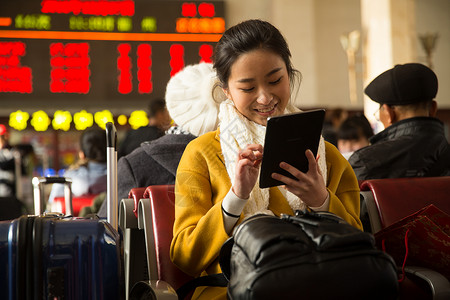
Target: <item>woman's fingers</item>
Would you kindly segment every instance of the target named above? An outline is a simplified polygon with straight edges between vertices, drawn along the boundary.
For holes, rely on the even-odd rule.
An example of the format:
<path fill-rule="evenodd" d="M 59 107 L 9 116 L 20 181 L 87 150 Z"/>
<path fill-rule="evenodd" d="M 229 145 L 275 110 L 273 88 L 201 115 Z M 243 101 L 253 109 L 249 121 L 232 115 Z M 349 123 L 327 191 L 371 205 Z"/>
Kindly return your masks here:
<path fill-rule="evenodd" d="M 236 166 L 236 173 L 235 182 L 233 186 L 233 192 L 239 197 L 243 199 L 247 199 L 256 182 L 259 172 L 259 167 L 262 157 L 263 149 L 262 145 L 252 144 L 247 146 L 239 152 L 238 159 Z"/>
<path fill-rule="evenodd" d="M 257 144 L 249 144 L 251 145 L 247 145 L 245 149 L 240 150 L 239 155 L 239 160 L 244 159 L 248 159 L 255 163 L 259 165 L 263 155 L 263 148 L 261 145 Z"/>
<path fill-rule="evenodd" d="M 317 173 L 321 173 L 318 167 L 318 162 L 319 156 L 315 158 L 313 153 L 309 149 L 305 151 L 305 155 L 308 161 L 308 171 L 305 173 L 299 170 L 293 166 L 285 162 L 280 162 L 280 167 L 285 170 L 289 173 L 293 175 L 296 179 L 291 178 L 277 173 L 272 173 L 272 178 L 281 181 L 287 185 L 295 185 L 300 181 L 307 180 L 309 176 L 312 176 Z"/>
<path fill-rule="evenodd" d="M 316 159 L 314 156 L 314 155 L 311 150 L 309 150 L 309 149 L 305 151 L 305 154 L 308 160 L 308 172 L 317 172 L 317 169 L 319 156 L 317 157 L 317 161 Z"/>
<path fill-rule="evenodd" d="M 283 182 L 286 186 L 293 186 L 299 183 L 299 180 L 297 179 L 293 179 L 291 178 L 278 173 L 272 173 L 271 177 L 276 180 Z"/>
<path fill-rule="evenodd" d="M 260 144 L 249 144 L 243 149 L 248 149 L 254 151 L 260 151 L 262 154 L 263 148 L 264 147 Z"/>

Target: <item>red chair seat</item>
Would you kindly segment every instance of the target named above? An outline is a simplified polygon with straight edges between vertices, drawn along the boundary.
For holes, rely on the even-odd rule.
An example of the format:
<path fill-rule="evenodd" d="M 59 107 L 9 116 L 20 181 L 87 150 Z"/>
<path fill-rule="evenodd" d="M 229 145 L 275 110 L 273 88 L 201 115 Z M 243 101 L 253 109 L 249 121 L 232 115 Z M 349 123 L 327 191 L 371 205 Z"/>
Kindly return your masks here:
<path fill-rule="evenodd" d="M 382 229 L 413 213 L 430 204 L 433 204 L 444 212 L 450 214 L 450 177 L 421 177 L 419 178 L 404 178 L 382 179 L 374 179 L 361 182 L 360 187 L 361 191 L 371 191 L 378 209 Z"/>
<path fill-rule="evenodd" d="M 361 196 L 366 203 L 371 223 L 376 225 L 372 227 L 375 233 L 379 230 L 383 229 L 412 214 L 430 204 L 433 204 L 441 210 L 450 214 L 450 176 L 444 177 L 397 178 L 381 179 L 373 179 L 360 182 Z M 405 280 L 400 283 L 400 292 L 399 299 L 447 299 L 450 294 L 449 282 L 441 278 L 438 281 L 427 276 L 427 280 L 420 278 L 414 274 L 407 272 Z"/>
<path fill-rule="evenodd" d="M 159 185 L 155 186 L 150 186 L 145 190 L 144 197 L 150 199 L 152 211 L 152 217 L 154 233 L 154 239 L 156 255 L 156 260 L 159 280 L 167 281 L 175 290 L 193 278 L 180 270 L 179 268 L 174 265 L 170 258 L 170 247 L 173 236 L 173 225 L 175 217 L 175 200 L 174 185 Z"/>
<path fill-rule="evenodd" d="M 87 206 L 91 206 L 93 204 L 94 198 L 98 195 L 91 194 L 72 198 L 73 215 L 78 216 L 82 208 Z M 65 204 L 65 198 L 63 197 L 55 197 L 53 207 L 58 207 L 62 208 L 59 210 L 58 208 L 58 211 L 60 211 L 65 214 L 66 213 Z"/>

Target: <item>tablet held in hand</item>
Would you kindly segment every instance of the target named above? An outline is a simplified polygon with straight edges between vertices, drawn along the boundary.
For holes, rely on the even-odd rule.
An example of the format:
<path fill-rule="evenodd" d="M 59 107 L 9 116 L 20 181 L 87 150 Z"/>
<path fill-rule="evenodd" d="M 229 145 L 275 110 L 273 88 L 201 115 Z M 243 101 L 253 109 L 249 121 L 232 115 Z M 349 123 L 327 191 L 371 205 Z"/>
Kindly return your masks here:
<path fill-rule="evenodd" d="M 261 189 L 274 186 L 285 184 L 271 177 L 271 173 L 278 173 L 293 178 L 293 176 L 279 167 L 280 162 L 285 162 L 304 172 L 308 172 L 308 161 L 305 155 L 305 150 L 310 149 L 316 157 L 318 149 L 325 113 L 324 109 L 313 110 L 268 118 L 264 147 L 264 153 L 261 168 L 259 185 Z"/>

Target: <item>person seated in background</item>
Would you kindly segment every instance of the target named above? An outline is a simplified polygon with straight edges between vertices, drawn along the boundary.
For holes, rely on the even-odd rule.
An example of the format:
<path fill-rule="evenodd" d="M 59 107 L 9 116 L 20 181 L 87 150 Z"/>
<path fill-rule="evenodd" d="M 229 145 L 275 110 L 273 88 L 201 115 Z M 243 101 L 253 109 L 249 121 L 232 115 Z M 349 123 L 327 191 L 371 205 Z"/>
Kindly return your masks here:
<path fill-rule="evenodd" d="M 23 201 L 23 195 L 20 194 L 20 186 L 17 185 L 21 183 L 21 175 L 24 169 L 20 157 L 20 153 L 16 148 L 11 146 L 9 142 L 9 132 L 7 128 L 4 124 L 0 124 L 0 208 L 0 221 L 14 219 L 24 214 L 27 214 L 27 208 Z"/>
<path fill-rule="evenodd" d="M 342 155 L 347 159 L 352 155 L 354 151 L 369 145 L 369 140 L 374 134 L 373 130 L 370 123 L 367 119 L 363 114 L 357 114 L 349 117 L 341 123 L 337 131 L 337 146 Z"/>
<path fill-rule="evenodd" d="M 149 122 L 148 126 L 143 126 L 137 129 L 133 130 L 129 130 L 126 134 L 125 138 L 121 141 L 118 150 L 118 158 L 122 157 L 130 153 L 135 149 L 139 147 L 142 142 L 146 141 L 150 141 L 158 138 L 164 135 L 166 130 L 171 127 L 171 118 L 167 109 L 165 99 L 161 98 L 156 98 L 151 101 L 148 108 L 148 116 Z"/>
<path fill-rule="evenodd" d="M 345 109 L 339 108 L 335 108 L 333 109 L 327 109 L 325 115 L 325 119 L 323 124 L 322 135 L 326 141 L 332 144 L 337 147 L 337 131 L 342 122 L 348 117 L 348 113 Z"/>
<path fill-rule="evenodd" d="M 83 131 L 80 137 L 79 148 L 80 146 L 79 156 L 79 160 L 68 168 L 68 170 L 64 172 L 63 176 L 72 180 L 72 193 L 74 197 L 90 194 L 99 194 L 106 191 L 107 187 L 106 140 L 106 136 L 105 131 L 97 127 L 93 128 L 90 128 Z M 64 184 L 53 184 L 49 199 L 49 204 L 51 205 L 55 197 L 64 197 Z"/>
<path fill-rule="evenodd" d="M 385 129 L 372 137 L 369 146 L 356 151 L 350 156 L 349 160 L 359 180 L 387 178 L 437 176 L 450 175 L 449 145 L 445 135 L 443 123 L 436 118 L 437 106 L 435 99 L 438 89 L 438 80 L 436 74 L 426 66 L 418 63 L 409 63 L 397 66 L 384 72 L 374 79 L 365 89 L 365 93 L 374 101 L 380 104 L 379 113 L 379 119 L 383 124 Z"/>
<path fill-rule="evenodd" d="M 0 124 L 0 197 L 16 197 L 16 187 L 15 164 L 14 151 L 9 143 L 9 132 L 4 124 Z"/>
<path fill-rule="evenodd" d="M 210 63 L 202 63 L 194 65 L 188 65 L 172 77 L 167 84 L 165 97 L 169 113 L 175 124 L 167 131 L 165 135 L 155 140 L 142 142 L 140 146 L 131 153 L 119 159 L 118 164 L 118 200 L 128 198 L 128 193 L 132 188 L 141 187 L 146 187 L 150 185 L 159 185 L 174 184 L 178 164 L 187 144 L 197 136 L 216 129 L 218 124 L 218 106 L 212 99 L 213 86 L 216 81 L 216 74 Z M 106 204 L 103 204 L 98 213 L 99 217 L 106 217 Z"/>
<path fill-rule="evenodd" d="M 222 244 L 231 236 L 235 226 L 250 216 L 261 213 L 279 216 L 283 213 L 293 215 L 294 211 L 309 208 L 314 210 L 334 212 L 356 228 L 362 228 L 359 218 L 359 187 L 354 173 L 348 162 L 333 145 L 321 139 L 317 158 L 309 150 L 298 155 L 306 155 L 310 167 L 306 174 L 286 163 L 279 164 L 282 168 L 293 175 L 295 180 L 276 173 L 272 174 L 274 179 L 284 182 L 284 186 L 262 189 L 257 184 L 262 156 L 265 132 L 268 117 L 299 111 L 292 104 L 291 92 L 299 81 L 299 72 L 293 68 L 287 43 L 279 30 L 269 23 L 261 20 L 249 20 L 227 29 L 216 45 L 213 63 L 222 89 L 227 98 L 219 103 L 219 129 L 202 135 L 190 142 L 185 149 L 177 169 L 175 187 L 175 216 L 170 254 L 172 261 L 184 272 L 193 276 L 222 273 L 218 259 Z M 191 299 L 226 299 L 226 287 L 198 287 Z"/>

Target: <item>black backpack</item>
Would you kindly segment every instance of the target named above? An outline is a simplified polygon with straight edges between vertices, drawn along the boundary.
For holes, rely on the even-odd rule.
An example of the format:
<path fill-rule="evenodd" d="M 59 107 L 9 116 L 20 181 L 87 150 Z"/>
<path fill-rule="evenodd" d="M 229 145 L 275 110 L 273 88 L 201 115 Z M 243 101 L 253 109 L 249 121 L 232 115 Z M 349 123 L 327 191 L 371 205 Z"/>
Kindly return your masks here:
<path fill-rule="evenodd" d="M 347 223 L 339 217 L 329 212 L 318 213 L 306 211 L 297 211 L 295 216 L 283 215 L 279 217 L 264 215 L 256 215 L 246 220 L 238 226 L 233 236 L 223 245 L 220 255 L 220 265 L 225 276 L 228 280 L 228 298 L 233 299 L 397 299 L 398 291 L 397 269 L 394 260 L 387 254 L 377 249 L 373 235 L 359 230 Z"/>

